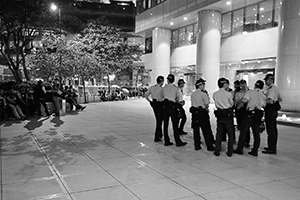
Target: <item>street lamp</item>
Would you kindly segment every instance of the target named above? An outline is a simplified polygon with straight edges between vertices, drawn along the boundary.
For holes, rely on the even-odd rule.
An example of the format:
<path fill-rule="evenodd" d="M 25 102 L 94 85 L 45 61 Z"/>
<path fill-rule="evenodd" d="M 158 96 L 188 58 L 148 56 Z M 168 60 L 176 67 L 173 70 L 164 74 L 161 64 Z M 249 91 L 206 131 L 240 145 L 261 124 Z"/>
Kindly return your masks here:
<path fill-rule="evenodd" d="M 51 3 L 51 7 L 50 5 L 51 10 L 55 12 L 58 11 L 58 13 L 59 25 L 61 22 L 61 11 L 59 7 L 54 3 Z"/>

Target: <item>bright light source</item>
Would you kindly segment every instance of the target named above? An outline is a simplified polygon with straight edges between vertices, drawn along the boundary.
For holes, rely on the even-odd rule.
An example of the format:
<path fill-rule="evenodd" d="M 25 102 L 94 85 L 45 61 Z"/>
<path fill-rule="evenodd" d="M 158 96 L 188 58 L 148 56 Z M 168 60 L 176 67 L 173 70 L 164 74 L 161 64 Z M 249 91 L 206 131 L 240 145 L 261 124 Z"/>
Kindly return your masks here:
<path fill-rule="evenodd" d="M 189 18 L 185 17 L 184 16 L 184 20 L 187 20 Z"/>
<path fill-rule="evenodd" d="M 261 6 L 260 11 L 264 11 L 264 8 L 262 7 Z"/>
<path fill-rule="evenodd" d="M 231 3 L 232 2 L 228 1 L 227 0 L 226 5 L 231 5 Z"/>
<path fill-rule="evenodd" d="M 174 22 L 170 22 L 170 25 L 174 25 Z"/>
<path fill-rule="evenodd" d="M 51 5 L 51 10 L 56 11 L 58 8 L 53 2 Z"/>

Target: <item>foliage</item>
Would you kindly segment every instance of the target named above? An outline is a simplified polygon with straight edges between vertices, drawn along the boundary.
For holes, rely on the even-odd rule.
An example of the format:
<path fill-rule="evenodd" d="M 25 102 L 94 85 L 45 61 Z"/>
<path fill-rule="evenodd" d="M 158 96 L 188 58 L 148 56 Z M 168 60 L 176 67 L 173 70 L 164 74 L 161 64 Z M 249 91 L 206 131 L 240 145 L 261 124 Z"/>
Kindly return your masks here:
<path fill-rule="evenodd" d="M 0 13 L 0 33 L 1 49 L 1 53 L 5 60 L 6 64 L 13 74 L 15 78 L 18 83 L 22 82 L 22 78 L 20 70 L 22 66 L 25 77 L 29 80 L 28 72 L 25 64 L 25 60 L 27 52 L 30 47 L 30 43 L 39 33 L 40 27 L 48 25 L 45 21 L 48 17 L 46 10 L 47 9 L 48 1 L 44 0 L 1 0 Z"/>
<path fill-rule="evenodd" d="M 108 76 L 119 72 L 123 69 L 125 69 L 132 66 L 132 63 L 140 57 L 137 55 L 142 53 L 139 51 L 139 47 L 131 47 L 127 45 L 127 44 L 121 36 L 121 32 L 118 28 L 102 25 L 100 20 L 94 20 L 96 21 L 91 21 L 83 31 L 80 37 L 81 41 L 86 45 L 86 49 L 83 49 L 88 53 L 92 54 L 97 58 L 98 64 L 101 68 L 103 73 Z"/>
<path fill-rule="evenodd" d="M 68 49 L 67 44 L 64 38 L 60 35 L 55 34 L 50 32 L 46 32 L 43 36 L 41 42 L 42 44 L 42 48 L 38 50 L 35 54 L 29 55 L 27 63 L 31 70 L 32 77 L 39 78 L 46 80 L 50 79 L 58 75 L 62 77 L 74 76 L 73 63 L 69 62 L 72 57 L 73 52 Z"/>

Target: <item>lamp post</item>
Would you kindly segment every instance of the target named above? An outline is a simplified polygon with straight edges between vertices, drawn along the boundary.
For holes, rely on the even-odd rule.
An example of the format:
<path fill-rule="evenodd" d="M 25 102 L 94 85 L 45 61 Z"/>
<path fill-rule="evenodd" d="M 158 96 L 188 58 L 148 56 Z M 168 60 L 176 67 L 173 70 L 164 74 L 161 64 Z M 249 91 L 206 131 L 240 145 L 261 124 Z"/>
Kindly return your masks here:
<path fill-rule="evenodd" d="M 62 32 L 61 30 L 61 26 L 60 28 L 61 24 L 61 11 L 59 7 L 54 3 L 51 3 L 50 7 L 51 11 L 56 12 L 58 12 L 58 20 L 59 30 L 60 36 Z M 59 53 L 59 66 L 61 70 L 62 62 L 62 55 L 63 54 Z M 61 82 L 61 76 L 60 78 L 60 84 Z"/>
<path fill-rule="evenodd" d="M 50 7 L 52 11 L 56 12 L 57 11 L 58 11 L 58 15 L 59 25 L 61 22 L 61 11 L 59 7 L 54 3 L 52 3 Z"/>

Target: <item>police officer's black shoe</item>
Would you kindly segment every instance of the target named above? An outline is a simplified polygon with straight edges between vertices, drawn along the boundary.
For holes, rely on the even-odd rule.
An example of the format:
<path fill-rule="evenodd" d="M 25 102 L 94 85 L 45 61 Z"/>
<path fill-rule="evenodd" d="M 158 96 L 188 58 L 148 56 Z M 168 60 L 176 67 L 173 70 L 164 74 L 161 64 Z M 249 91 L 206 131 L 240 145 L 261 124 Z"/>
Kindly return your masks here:
<path fill-rule="evenodd" d="M 156 139 L 154 139 L 154 142 L 161 142 L 163 140 L 160 138 Z"/>
<path fill-rule="evenodd" d="M 195 150 L 199 150 L 202 149 L 201 146 L 197 146 L 196 148 L 195 146 Z"/>
<path fill-rule="evenodd" d="M 207 151 L 215 151 L 215 148 L 213 147 L 209 148 L 207 148 Z"/>
<path fill-rule="evenodd" d="M 216 151 L 214 153 L 215 156 L 220 156 L 220 152 Z"/>
<path fill-rule="evenodd" d="M 249 151 L 251 152 L 248 152 L 248 154 L 256 157 L 258 156 L 258 153 L 253 151 Z"/>
<path fill-rule="evenodd" d="M 188 133 L 184 131 L 182 131 L 178 134 L 181 135 L 187 135 Z"/>
<path fill-rule="evenodd" d="M 241 155 L 243 155 L 243 152 L 237 149 L 233 151 L 233 153 Z"/>
<path fill-rule="evenodd" d="M 226 152 L 227 156 L 230 157 L 231 157 L 233 153 L 231 152 Z"/>
<path fill-rule="evenodd" d="M 249 142 L 248 144 L 247 142 L 245 145 L 246 148 L 249 148 L 250 146 Z"/>
<path fill-rule="evenodd" d="M 178 147 L 185 146 L 187 143 L 188 142 L 182 142 L 175 145 Z"/>
<path fill-rule="evenodd" d="M 268 150 L 270 148 L 268 147 L 264 147 L 264 150 Z"/>
<path fill-rule="evenodd" d="M 163 146 L 170 146 L 174 144 L 172 142 L 168 142 L 163 144 L 165 145 Z"/>
<path fill-rule="evenodd" d="M 263 151 L 262 152 L 262 153 L 267 154 L 277 154 L 277 152 L 273 150 L 268 150 L 270 149 Z"/>

